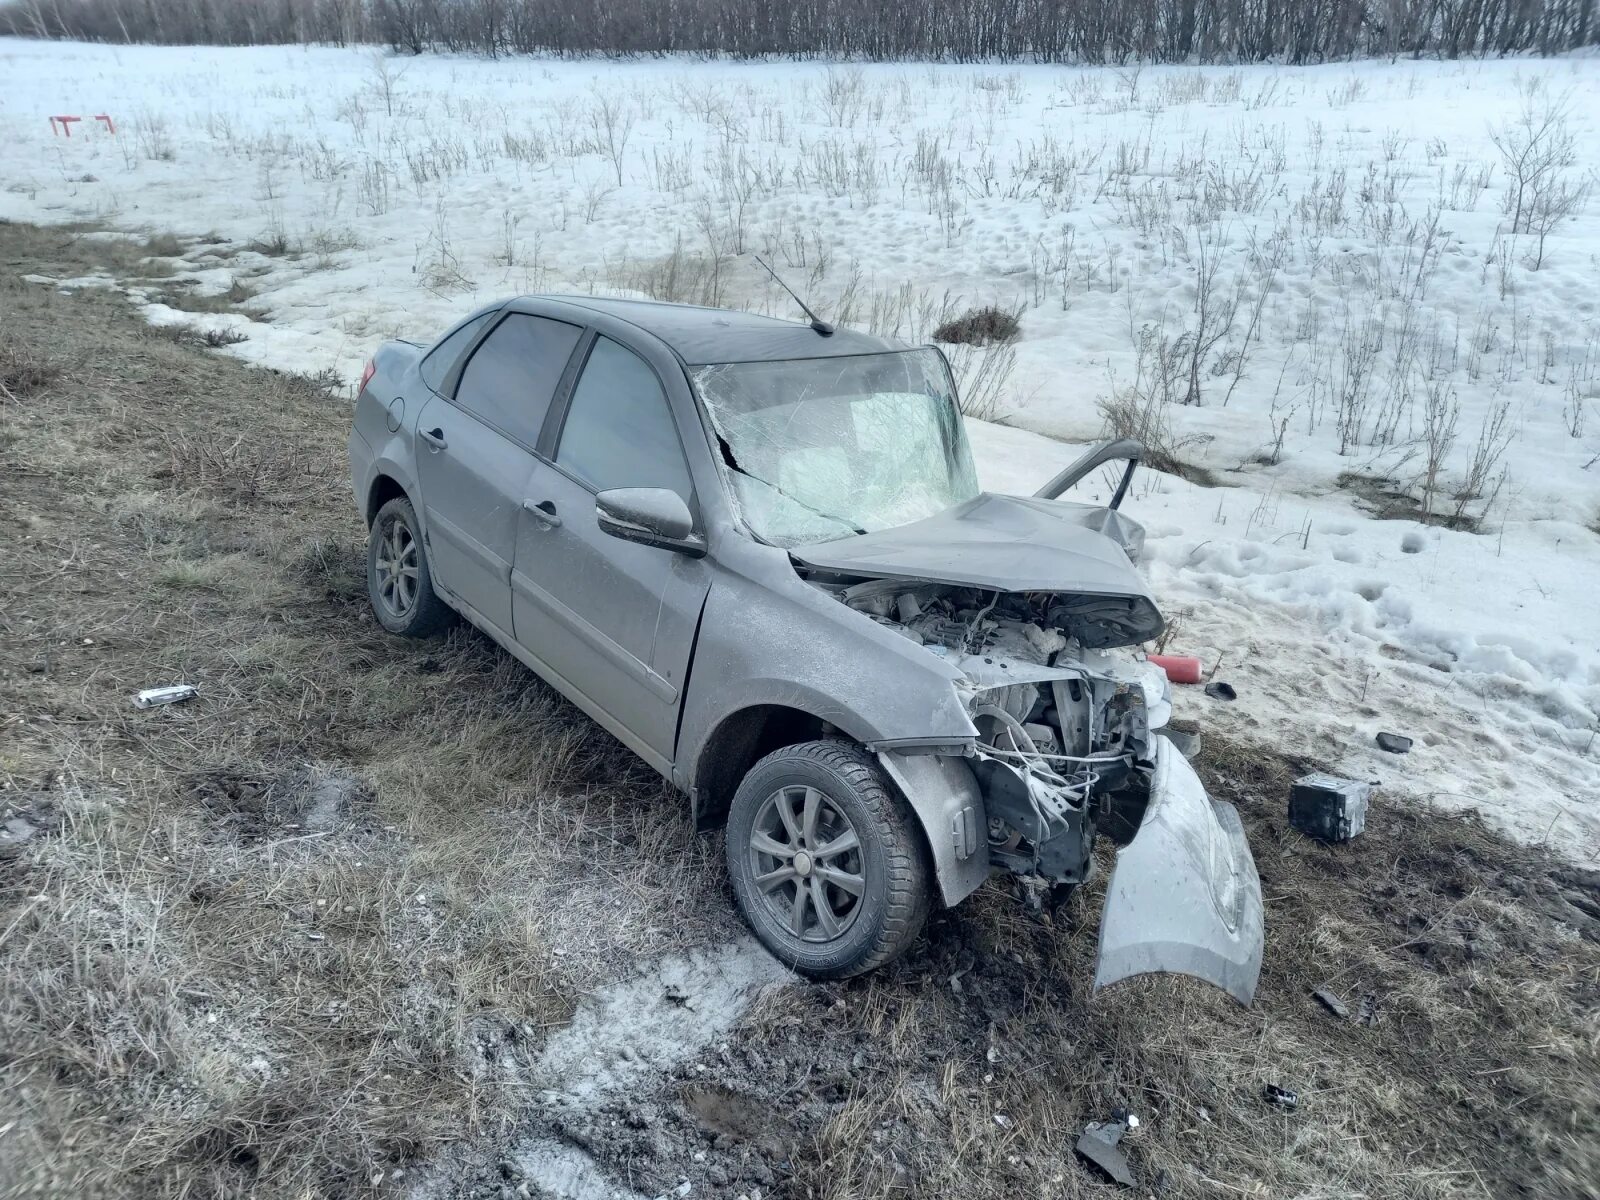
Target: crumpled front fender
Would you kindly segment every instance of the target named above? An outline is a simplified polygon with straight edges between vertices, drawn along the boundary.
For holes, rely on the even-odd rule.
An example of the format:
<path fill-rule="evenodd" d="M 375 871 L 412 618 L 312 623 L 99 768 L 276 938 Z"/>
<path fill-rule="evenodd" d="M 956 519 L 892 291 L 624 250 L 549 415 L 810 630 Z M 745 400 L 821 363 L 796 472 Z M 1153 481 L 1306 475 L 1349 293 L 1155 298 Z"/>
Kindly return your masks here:
<path fill-rule="evenodd" d="M 1158 737 L 1149 801 L 1138 833 L 1118 854 L 1109 883 L 1101 927 L 1095 990 L 1137 974 L 1161 971 L 1187 974 L 1217 985 L 1246 1006 L 1252 1002 L 1263 958 L 1263 903 L 1258 875 L 1238 814 L 1231 805 L 1211 800 L 1187 759 L 1164 737 Z"/>

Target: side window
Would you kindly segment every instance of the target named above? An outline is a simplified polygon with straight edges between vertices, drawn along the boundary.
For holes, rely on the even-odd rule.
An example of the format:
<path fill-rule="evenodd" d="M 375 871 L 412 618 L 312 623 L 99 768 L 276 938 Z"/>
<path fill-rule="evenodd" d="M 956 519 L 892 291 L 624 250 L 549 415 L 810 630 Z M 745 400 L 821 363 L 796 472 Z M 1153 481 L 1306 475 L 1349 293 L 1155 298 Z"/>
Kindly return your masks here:
<path fill-rule="evenodd" d="M 440 341 L 428 354 L 420 366 L 420 372 L 426 385 L 435 392 L 441 391 L 446 378 L 464 350 L 478 332 L 495 314 L 490 311 L 466 322 Z"/>
<path fill-rule="evenodd" d="M 536 442 L 552 397 L 582 332 L 579 326 L 514 312 L 501 321 L 478 347 L 462 373 L 455 399 L 458 405 L 531 448 Z"/>
<path fill-rule="evenodd" d="M 674 490 L 689 501 L 692 488 L 685 457 L 666 397 L 653 371 L 638 356 L 612 340 L 598 336 L 569 404 L 556 453 L 556 462 L 598 491 L 623 487 L 662 487 Z"/>

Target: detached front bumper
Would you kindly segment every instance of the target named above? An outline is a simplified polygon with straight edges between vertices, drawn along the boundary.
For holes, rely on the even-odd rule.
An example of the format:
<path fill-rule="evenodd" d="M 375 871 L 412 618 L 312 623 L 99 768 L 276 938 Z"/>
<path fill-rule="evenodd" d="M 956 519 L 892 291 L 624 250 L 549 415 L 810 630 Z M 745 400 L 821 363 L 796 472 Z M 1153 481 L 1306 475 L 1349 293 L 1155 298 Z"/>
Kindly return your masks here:
<path fill-rule="evenodd" d="M 1194 976 L 1222 988 L 1244 1005 L 1252 1003 L 1263 958 L 1263 905 L 1259 879 L 1239 816 L 1231 805 L 1211 800 L 1190 764 L 1165 737 L 1158 737 L 1148 804 L 1136 837 L 1118 853 L 1105 896 L 1095 990 L 1132 976 L 1152 972 L 1176 972 Z"/>

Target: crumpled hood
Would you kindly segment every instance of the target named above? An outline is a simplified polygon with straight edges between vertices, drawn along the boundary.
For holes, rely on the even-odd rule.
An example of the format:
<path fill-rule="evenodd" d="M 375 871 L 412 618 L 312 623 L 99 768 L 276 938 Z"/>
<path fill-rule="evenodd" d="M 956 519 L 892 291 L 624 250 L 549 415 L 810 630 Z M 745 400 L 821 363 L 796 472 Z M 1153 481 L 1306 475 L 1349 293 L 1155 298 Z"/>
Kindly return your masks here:
<path fill-rule="evenodd" d="M 1086 524 L 1100 509 L 1048 500 L 984 493 L 960 505 L 905 526 L 790 548 L 790 554 L 799 562 L 816 569 L 865 577 L 906 579 L 1011 592 L 1067 592 L 1140 598 L 1152 603 L 1146 585 L 1119 544 Z"/>

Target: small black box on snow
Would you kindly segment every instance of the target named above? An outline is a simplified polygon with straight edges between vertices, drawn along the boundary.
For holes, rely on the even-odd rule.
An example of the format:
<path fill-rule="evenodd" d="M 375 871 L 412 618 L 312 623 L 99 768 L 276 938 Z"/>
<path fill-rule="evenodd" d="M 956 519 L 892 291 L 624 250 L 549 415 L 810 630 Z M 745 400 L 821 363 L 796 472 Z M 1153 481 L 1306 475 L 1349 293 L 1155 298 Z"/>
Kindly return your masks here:
<path fill-rule="evenodd" d="M 1371 788 L 1371 784 L 1318 773 L 1302 777 L 1291 786 L 1288 808 L 1289 823 L 1300 832 L 1325 841 L 1346 841 L 1363 832 Z"/>

